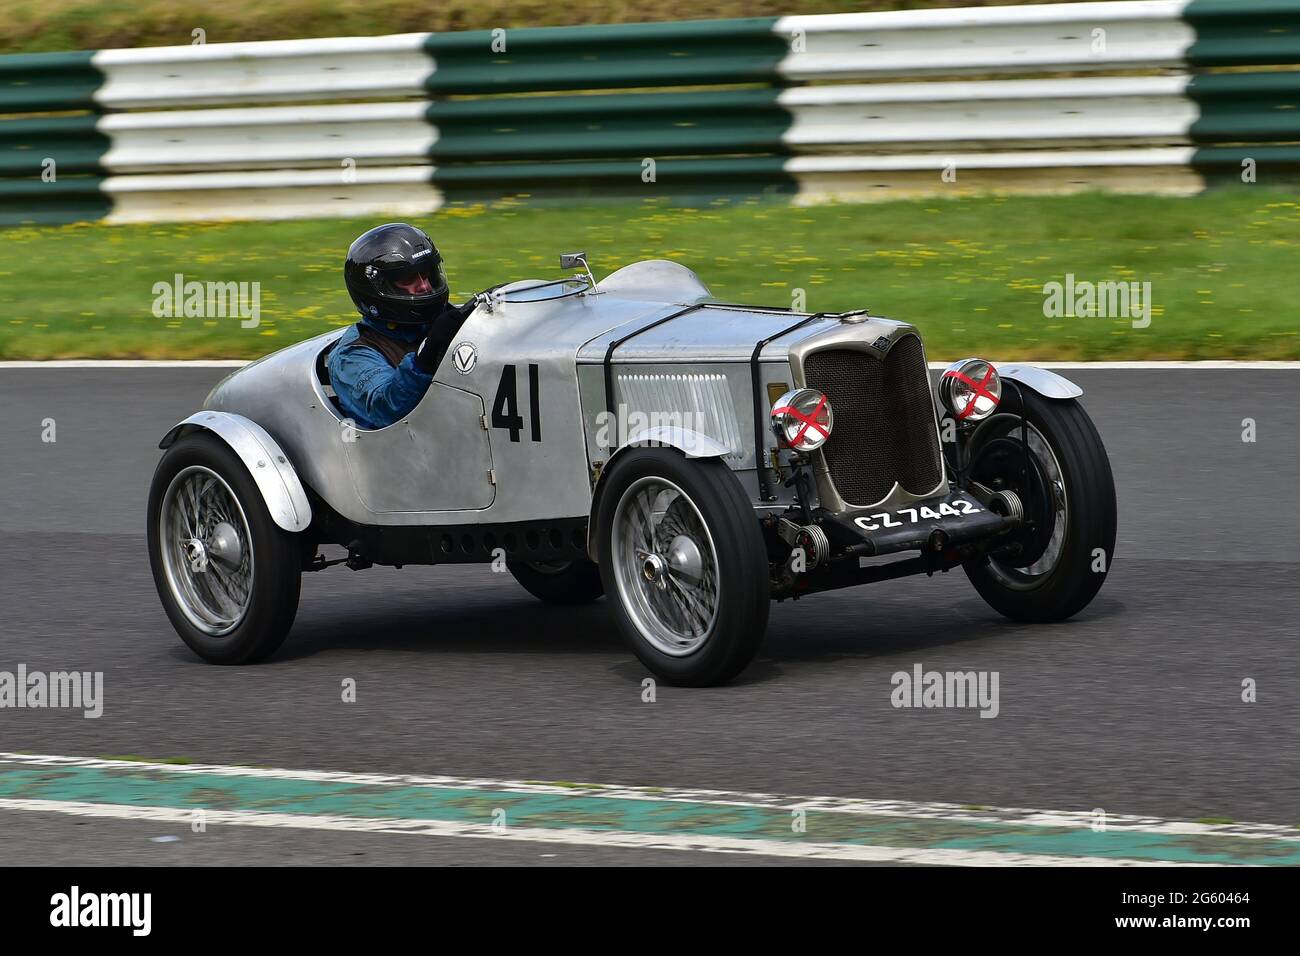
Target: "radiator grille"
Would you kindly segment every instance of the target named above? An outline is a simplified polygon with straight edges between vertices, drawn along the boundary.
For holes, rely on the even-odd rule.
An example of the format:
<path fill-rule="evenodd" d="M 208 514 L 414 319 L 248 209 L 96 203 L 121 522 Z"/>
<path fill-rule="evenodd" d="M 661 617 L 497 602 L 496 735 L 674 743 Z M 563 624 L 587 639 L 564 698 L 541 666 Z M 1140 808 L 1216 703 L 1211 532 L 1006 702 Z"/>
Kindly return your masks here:
<path fill-rule="evenodd" d="M 823 449 L 830 476 L 840 497 L 849 505 L 870 505 L 887 496 L 896 481 L 907 491 L 917 495 L 932 492 L 943 474 L 927 369 L 920 340 L 910 333 L 897 341 L 882 361 L 874 353 L 853 349 L 828 348 L 808 355 L 804 363 L 806 384 L 828 395 L 834 411 L 834 431 Z"/>

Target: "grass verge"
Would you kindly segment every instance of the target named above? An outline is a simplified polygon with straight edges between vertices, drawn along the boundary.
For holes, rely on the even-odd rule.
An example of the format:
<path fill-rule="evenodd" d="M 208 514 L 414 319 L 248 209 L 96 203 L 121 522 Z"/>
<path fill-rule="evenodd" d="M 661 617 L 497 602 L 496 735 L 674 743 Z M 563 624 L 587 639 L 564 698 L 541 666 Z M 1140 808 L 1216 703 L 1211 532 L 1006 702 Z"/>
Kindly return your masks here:
<path fill-rule="evenodd" d="M 434 5 L 403 0 L 224 0 L 216 5 L 207 0 L 6 0 L 0 31 L 0 53 L 35 52 L 191 44 L 195 29 L 202 29 L 207 43 L 420 32 L 434 32 L 563 25 L 837 13 L 929 7 L 1002 5 L 1043 0 L 661 0 L 654 4 L 600 0 L 569 0 L 561 5 L 548 0 L 442 0 Z"/>
<path fill-rule="evenodd" d="M 509 279 L 556 276 L 558 252 L 585 248 L 598 276 L 640 258 L 667 257 L 692 267 L 721 299 L 787 307 L 802 289 L 807 310 L 867 309 L 918 325 L 933 360 L 984 353 L 1001 360 L 1236 359 L 1300 359 L 1295 270 L 1300 228 L 1300 204 L 1293 195 L 1250 186 L 1182 198 L 1093 194 L 1046 197 L 985 197 L 800 208 L 759 203 L 688 208 L 653 204 L 570 207 L 512 204 L 448 208 L 416 222 L 433 234 L 446 258 L 455 298 Z M 112 226 L 99 224 L 0 229 L 0 359 L 256 357 L 355 318 L 341 281 L 341 262 L 352 237 L 382 219 Z M 1130 318 L 1050 318 L 1044 315 L 1045 283 L 1077 280 L 1150 282 L 1152 305 L 1150 326 L 1136 329 Z M 178 272 L 187 280 L 260 283 L 260 322 L 244 329 L 239 318 L 155 316 L 156 284 L 170 285 Z"/>

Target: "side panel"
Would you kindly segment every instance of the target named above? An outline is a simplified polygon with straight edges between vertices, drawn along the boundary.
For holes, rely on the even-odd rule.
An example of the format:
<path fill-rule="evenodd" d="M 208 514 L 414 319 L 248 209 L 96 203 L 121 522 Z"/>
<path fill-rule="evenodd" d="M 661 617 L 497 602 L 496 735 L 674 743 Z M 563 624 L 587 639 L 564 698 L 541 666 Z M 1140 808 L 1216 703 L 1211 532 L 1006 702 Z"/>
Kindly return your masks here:
<path fill-rule="evenodd" d="M 254 363 L 223 380 L 209 396 L 205 406 L 256 419 L 284 450 L 305 484 L 346 520 L 369 525 L 460 523 L 473 520 L 482 510 L 405 511 L 379 511 L 374 509 L 402 507 L 394 489 L 414 490 L 420 494 L 461 496 L 471 502 L 491 502 L 490 461 L 486 435 L 478 421 L 483 409 L 477 396 L 460 391 L 448 402 L 455 412 L 425 423 L 424 416 L 433 414 L 434 405 L 423 401 L 404 421 L 374 432 L 359 431 L 349 425 L 325 393 L 315 371 L 316 359 L 341 332 L 306 340 Z M 432 431 L 418 442 L 413 438 L 411 422 L 420 422 Z M 442 388 L 432 389 L 425 399 L 442 400 Z M 471 490 L 470 478 L 478 479 Z"/>
<path fill-rule="evenodd" d="M 585 449 L 574 356 L 580 342 L 646 315 L 667 313 L 672 307 L 596 294 L 549 302 L 497 304 L 491 312 L 481 307 L 466 320 L 424 399 L 404 421 L 374 432 L 351 430 L 325 393 L 315 371 L 316 358 L 342 331 L 299 343 L 242 369 L 219 384 L 208 397 L 206 408 L 236 413 L 261 423 L 283 448 L 307 484 L 344 518 L 362 525 L 433 526 L 587 517 L 591 499 L 590 471 Z M 519 420 L 514 430 L 500 424 L 516 416 Z M 463 344 L 465 360 L 458 364 L 454 355 Z"/>
<path fill-rule="evenodd" d="M 484 412 L 483 402 L 474 395 L 435 381 L 419 404 L 406 417 L 385 428 L 372 431 L 350 429 L 341 446 L 359 499 L 365 507 L 376 514 L 485 509 L 492 505 L 496 491 L 489 474 L 493 466 L 488 437 L 480 423 Z"/>
<path fill-rule="evenodd" d="M 497 523 L 540 519 L 587 517 L 591 508 L 592 488 L 575 363 L 576 339 L 584 340 L 642 316 L 666 314 L 672 306 L 620 299 L 606 293 L 549 301 L 496 303 L 490 311 L 482 306 L 464 323 L 434 381 L 473 393 L 482 399 L 496 482 L 496 495 L 490 507 L 478 513 L 481 521 Z M 424 523 L 443 523 L 431 514 Z M 452 358 L 459 352 L 465 359 L 459 364 Z M 454 521 L 470 520 L 462 513 Z"/>

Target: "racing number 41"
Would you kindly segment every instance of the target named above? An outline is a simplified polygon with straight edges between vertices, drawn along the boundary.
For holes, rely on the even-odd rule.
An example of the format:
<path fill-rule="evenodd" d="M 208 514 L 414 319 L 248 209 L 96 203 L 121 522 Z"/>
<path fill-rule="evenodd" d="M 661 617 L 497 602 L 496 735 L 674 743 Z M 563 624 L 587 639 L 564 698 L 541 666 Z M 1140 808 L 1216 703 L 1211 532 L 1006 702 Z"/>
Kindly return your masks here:
<path fill-rule="evenodd" d="M 511 442 L 520 442 L 520 433 L 525 423 L 518 413 L 516 375 L 516 365 L 507 363 L 503 368 L 492 408 L 491 421 L 494 427 L 509 429 Z M 539 365 L 528 364 L 530 439 L 540 443 L 541 437 L 539 402 L 538 373 Z"/>

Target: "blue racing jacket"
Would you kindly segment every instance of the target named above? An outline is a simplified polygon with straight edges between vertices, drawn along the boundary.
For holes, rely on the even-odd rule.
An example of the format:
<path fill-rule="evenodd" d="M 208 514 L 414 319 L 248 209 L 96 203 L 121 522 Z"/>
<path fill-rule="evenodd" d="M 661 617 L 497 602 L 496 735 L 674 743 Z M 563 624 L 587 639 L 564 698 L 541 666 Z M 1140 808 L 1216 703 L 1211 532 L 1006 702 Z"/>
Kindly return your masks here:
<path fill-rule="evenodd" d="M 416 350 L 422 349 L 426 363 L 436 370 L 460 327 L 477 305 L 476 297 L 460 306 L 447 303 L 427 327 L 390 324 L 372 316 L 365 316 L 341 336 L 331 352 L 327 362 L 331 382 L 344 413 L 363 429 L 378 429 L 394 423 L 415 408 L 432 383 L 433 375 L 416 364 Z"/>
<path fill-rule="evenodd" d="M 394 423 L 415 408 L 433 380 L 433 373 L 424 371 L 415 365 L 415 350 L 425 333 L 423 327 L 390 326 L 367 317 L 346 331 L 330 353 L 327 363 L 331 382 L 345 415 L 363 429 L 378 429 Z M 359 327 L 363 324 L 410 349 L 395 367 L 379 350 L 364 341 Z"/>

